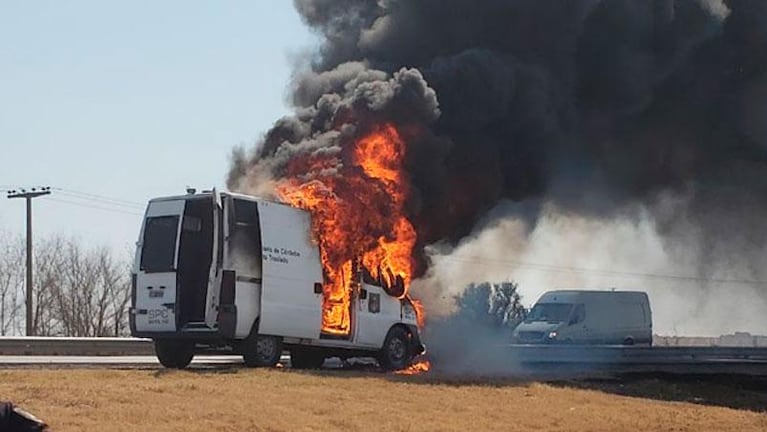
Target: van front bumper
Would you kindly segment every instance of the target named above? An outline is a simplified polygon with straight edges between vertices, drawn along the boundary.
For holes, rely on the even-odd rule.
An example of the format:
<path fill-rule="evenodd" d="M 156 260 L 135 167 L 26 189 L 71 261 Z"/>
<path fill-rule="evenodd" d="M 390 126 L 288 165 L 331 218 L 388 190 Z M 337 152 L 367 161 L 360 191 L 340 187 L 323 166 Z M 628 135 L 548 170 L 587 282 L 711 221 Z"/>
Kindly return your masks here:
<path fill-rule="evenodd" d="M 411 335 L 410 344 L 410 348 L 411 352 L 413 352 L 415 356 L 422 355 L 426 353 L 426 346 L 421 342 L 419 333 L 417 325 L 407 325 L 410 331 Z"/>

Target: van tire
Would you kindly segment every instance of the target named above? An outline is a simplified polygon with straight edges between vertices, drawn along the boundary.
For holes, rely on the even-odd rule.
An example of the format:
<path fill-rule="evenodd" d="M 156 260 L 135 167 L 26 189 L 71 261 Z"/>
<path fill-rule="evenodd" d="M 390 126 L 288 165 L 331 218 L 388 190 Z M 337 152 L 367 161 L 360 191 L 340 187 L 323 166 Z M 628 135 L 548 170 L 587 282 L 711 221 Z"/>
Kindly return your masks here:
<path fill-rule="evenodd" d="M 160 363 L 166 368 L 179 369 L 185 369 L 191 362 L 194 355 L 194 342 L 180 340 L 156 339 L 154 342 L 155 353 Z"/>
<path fill-rule="evenodd" d="M 379 363 L 382 368 L 386 370 L 399 370 L 404 369 L 409 366 L 413 356 L 411 350 L 410 335 L 406 330 L 401 327 L 395 326 L 389 330 L 381 350 L 378 357 Z"/>
<path fill-rule="evenodd" d="M 325 357 L 321 351 L 302 348 L 294 348 L 290 350 L 291 362 L 291 368 L 296 369 L 320 369 L 324 363 Z"/>
<path fill-rule="evenodd" d="M 245 366 L 250 367 L 274 367 L 280 360 L 282 353 L 282 342 L 281 338 L 274 336 L 270 336 L 255 334 L 250 334 L 243 342 L 241 346 L 241 350 Z"/>

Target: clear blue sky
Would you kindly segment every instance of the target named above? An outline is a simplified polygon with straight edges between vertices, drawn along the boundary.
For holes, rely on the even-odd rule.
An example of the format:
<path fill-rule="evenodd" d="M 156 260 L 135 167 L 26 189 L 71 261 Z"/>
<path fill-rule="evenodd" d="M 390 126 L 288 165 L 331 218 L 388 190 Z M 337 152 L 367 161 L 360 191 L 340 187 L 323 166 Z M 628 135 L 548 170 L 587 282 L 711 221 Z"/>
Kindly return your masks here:
<path fill-rule="evenodd" d="M 138 234 L 143 203 L 150 197 L 184 192 L 185 185 L 223 188 L 230 150 L 234 145 L 251 144 L 279 117 L 289 112 L 286 97 L 292 66 L 298 56 L 312 48 L 316 40 L 300 20 L 289 0 L 235 1 L 54 1 L 3 0 L 0 4 L 0 187 L 47 185 L 67 190 L 34 200 L 35 232 L 40 236 L 58 233 L 76 236 L 91 244 L 104 244 L 123 252 L 130 250 Z M 25 220 L 23 200 L 9 200 L 0 192 L 0 230 L 22 234 Z M 88 201 L 81 192 L 140 203 L 138 207 L 118 206 L 104 200 Z M 118 210 L 110 211 L 62 202 L 66 201 Z"/>

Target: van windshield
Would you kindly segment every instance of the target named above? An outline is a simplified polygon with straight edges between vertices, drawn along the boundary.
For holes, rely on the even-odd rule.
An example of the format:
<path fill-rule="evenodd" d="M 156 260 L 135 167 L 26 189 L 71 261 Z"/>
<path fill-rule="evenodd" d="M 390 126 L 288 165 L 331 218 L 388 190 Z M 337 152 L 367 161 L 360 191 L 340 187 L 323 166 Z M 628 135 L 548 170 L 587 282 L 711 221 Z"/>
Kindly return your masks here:
<path fill-rule="evenodd" d="M 562 322 L 567 320 L 570 314 L 573 304 L 557 303 L 537 303 L 532 309 L 524 321 L 529 322 L 540 321 L 555 322 Z"/>

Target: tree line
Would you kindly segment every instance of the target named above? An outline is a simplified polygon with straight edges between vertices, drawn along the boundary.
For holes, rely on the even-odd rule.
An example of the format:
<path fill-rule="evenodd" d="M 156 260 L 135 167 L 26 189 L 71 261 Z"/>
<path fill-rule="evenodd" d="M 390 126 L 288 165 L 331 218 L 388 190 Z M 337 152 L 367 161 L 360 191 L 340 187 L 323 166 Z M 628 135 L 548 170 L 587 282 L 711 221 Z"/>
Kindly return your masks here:
<path fill-rule="evenodd" d="M 130 299 L 130 261 L 117 255 L 107 247 L 92 247 L 75 238 L 54 235 L 35 241 L 33 249 L 33 329 L 37 336 L 68 336 L 79 337 L 124 336 L 129 334 L 128 323 L 128 311 Z M 25 265 L 26 255 L 25 241 L 23 237 L 0 232 L 0 336 L 24 335 L 26 326 L 26 269 Z"/>
<path fill-rule="evenodd" d="M 456 313 L 452 318 L 464 320 L 490 328 L 503 329 L 512 329 L 525 319 L 527 311 L 523 305 L 521 297 L 518 291 L 518 283 L 511 281 L 496 283 L 486 282 L 469 284 L 461 293 L 453 297 L 456 308 Z"/>

